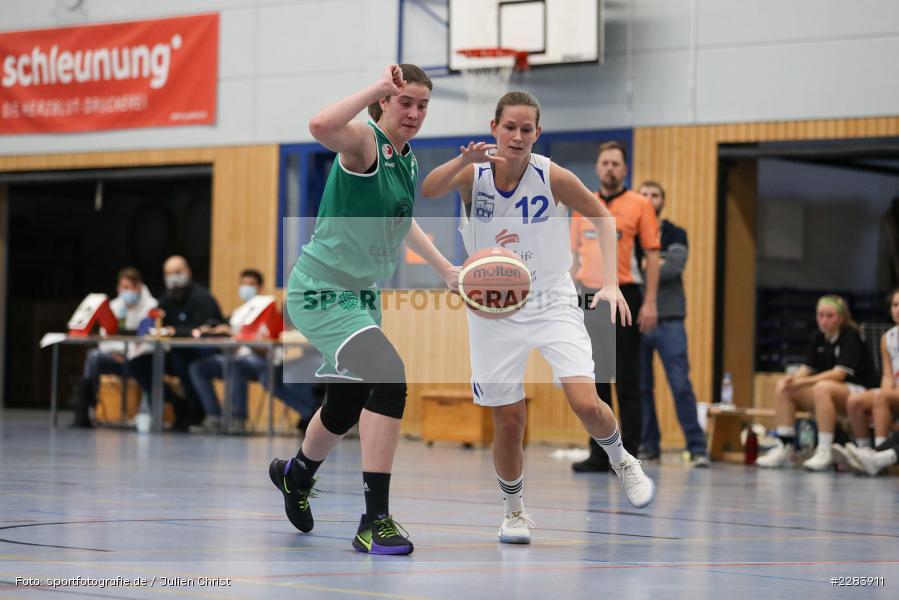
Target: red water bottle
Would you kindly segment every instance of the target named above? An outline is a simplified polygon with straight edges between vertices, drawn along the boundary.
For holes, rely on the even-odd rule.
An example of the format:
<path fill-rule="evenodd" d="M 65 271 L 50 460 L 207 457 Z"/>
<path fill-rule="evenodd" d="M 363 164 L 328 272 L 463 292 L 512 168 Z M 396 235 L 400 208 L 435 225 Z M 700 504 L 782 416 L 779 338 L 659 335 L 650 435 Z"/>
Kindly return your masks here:
<path fill-rule="evenodd" d="M 744 464 L 749 465 L 755 464 L 758 456 L 758 438 L 750 425 L 747 434 L 746 442 L 744 448 Z"/>

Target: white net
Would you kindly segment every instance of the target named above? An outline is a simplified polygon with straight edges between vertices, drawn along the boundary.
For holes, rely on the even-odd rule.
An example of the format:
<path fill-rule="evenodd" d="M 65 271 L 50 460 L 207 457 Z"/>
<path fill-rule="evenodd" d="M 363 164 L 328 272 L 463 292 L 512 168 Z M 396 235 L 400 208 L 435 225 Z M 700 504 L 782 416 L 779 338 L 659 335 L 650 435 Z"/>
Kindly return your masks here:
<path fill-rule="evenodd" d="M 493 118 L 496 105 L 500 97 L 508 91 L 511 77 L 516 65 L 516 55 L 506 56 L 465 56 L 464 64 L 459 68 L 469 104 L 469 114 L 473 120 L 488 122 Z"/>

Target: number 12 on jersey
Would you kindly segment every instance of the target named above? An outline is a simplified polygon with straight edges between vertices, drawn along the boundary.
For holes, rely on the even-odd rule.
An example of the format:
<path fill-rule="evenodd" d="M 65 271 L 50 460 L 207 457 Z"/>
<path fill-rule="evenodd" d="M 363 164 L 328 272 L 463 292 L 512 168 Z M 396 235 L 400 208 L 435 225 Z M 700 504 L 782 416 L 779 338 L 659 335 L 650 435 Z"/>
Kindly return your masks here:
<path fill-rule="evenodd" d="M 547 221 L 549 217 L 544 214 L 549 205 L 549 201 L 547 197 L 540 195 L 530 198 L 526 197 L 522 197 L 514 206 L 521 209 L 522 213 L 522 220 L 523 224 L 535 223 L 539 223 Z M 536 212 L 529 221 L 529 205 L 536 207 Z"/>

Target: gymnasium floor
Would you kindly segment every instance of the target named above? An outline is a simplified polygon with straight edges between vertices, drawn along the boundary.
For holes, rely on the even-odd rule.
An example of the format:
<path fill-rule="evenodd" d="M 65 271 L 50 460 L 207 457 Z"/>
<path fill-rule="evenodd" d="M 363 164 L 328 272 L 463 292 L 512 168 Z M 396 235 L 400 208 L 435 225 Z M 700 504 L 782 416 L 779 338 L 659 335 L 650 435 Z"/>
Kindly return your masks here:
<path fill-rule="evenodd" d="M 693 470 L 678 464 L 648 467 L 660 490 L 654 504 L 644 512 L 630 508 L 615 478 L 604 474 L 574 475 L 567 464 L 550 458 L 550 446 L 531 446 L 527 452 L 525 491 L 528 509 L 537 526 L 532 546 L 501 546 L 495 541 L 501 510 L 489 452 L 439 444 L 431 448 L 413 441 L 400 442 L 391 510 L 411 532 L 417 549 L 411 557 L 372 557 L 354 552 L 350 545 L 362 504 L 358 441 L 346 441 L 321 469 L 321 497 L 313 501 L 317 527 L 311 535 L 298 534 L 286 520 L 281 499 L 266 475 L 270 458 L 292 456 L 299 440 L 172 435 L 144 436 L 125 431 L 50 430 L 46 413 L 7 411 L 0 415 L 0 598 L 145 598 L 149 597 L 310 598 L 314 597 L 445 598 L 718 598 L 796 598 L 807 592 L 831 597 L 894 596 L 899 582 L 899 481 L 716 465 L 712 470 Z M 154 587 L 16 587 L 16 578 L 157 578 Z M 885 588 L 832 587 L 831 577 L 885 577 Z M 231 578 L 231 586 L 201 586 L 203 577 Z M 181 577 L 196 585 L 161 586 L 162 580 Z"/>

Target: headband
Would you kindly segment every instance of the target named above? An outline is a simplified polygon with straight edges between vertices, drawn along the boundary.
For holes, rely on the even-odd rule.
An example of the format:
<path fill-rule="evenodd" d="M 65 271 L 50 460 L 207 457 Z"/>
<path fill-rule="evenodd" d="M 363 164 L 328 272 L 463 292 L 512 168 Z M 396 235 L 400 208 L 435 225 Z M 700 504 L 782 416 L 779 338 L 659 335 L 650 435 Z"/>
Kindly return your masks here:
<path fill-rule="evenodd" d="M 821 306 L 823 304 L 829 305 L 835 308 L 837 312 L 840 316 L 845 316 L 845 310 L 841 302 L 838 301 L 831 297 L 826 296 L 821 298 L 818 302 L 818 306 Z"/>

